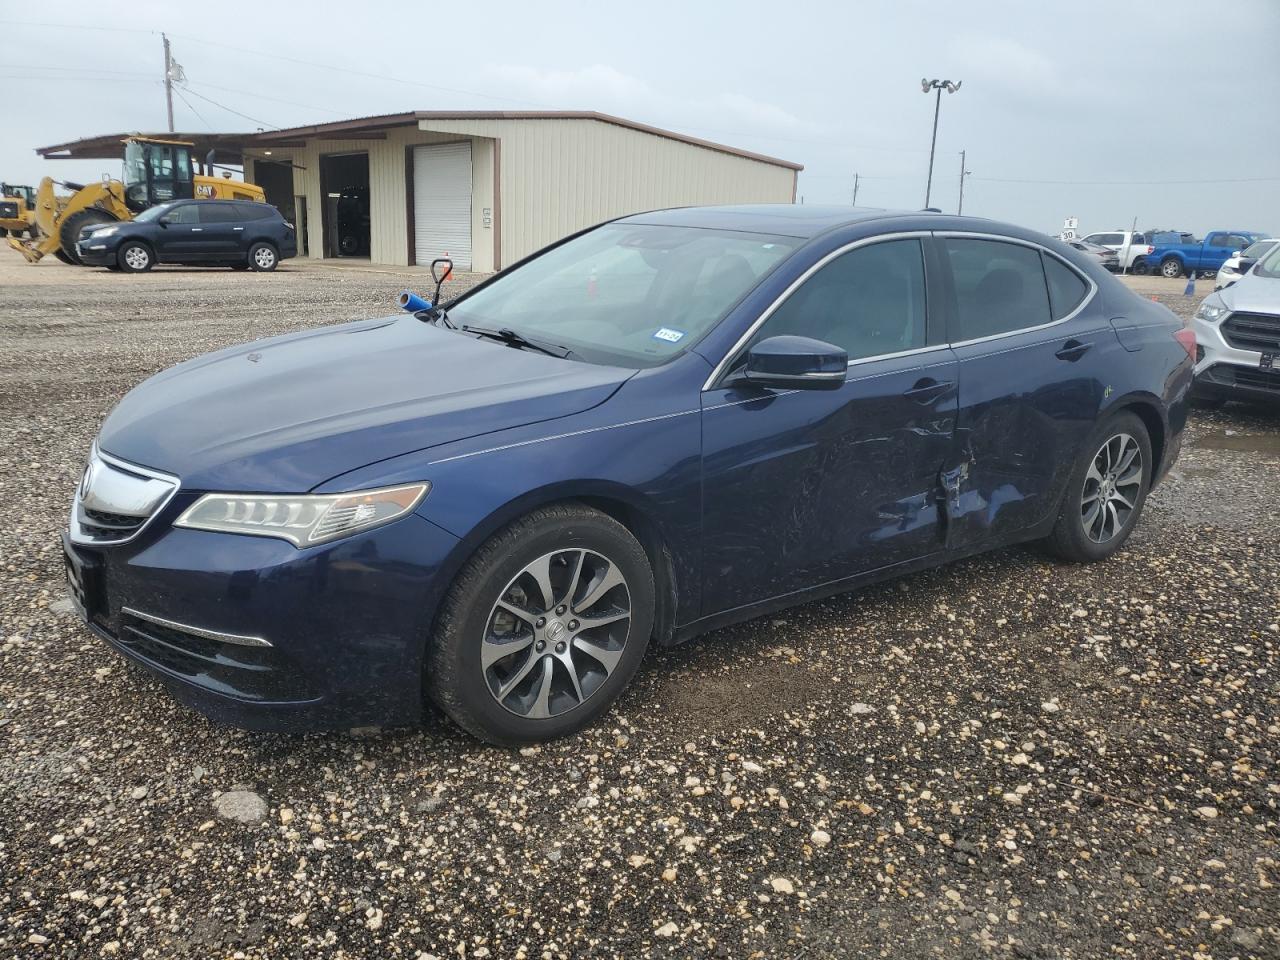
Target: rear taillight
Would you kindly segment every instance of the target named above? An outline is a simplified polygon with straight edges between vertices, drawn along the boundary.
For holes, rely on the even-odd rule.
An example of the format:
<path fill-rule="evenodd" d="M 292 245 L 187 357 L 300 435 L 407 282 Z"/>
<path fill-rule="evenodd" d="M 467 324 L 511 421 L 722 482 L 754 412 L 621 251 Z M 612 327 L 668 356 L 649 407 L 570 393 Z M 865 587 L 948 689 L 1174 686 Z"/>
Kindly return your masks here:
<path fill-rule="evenodd" d="M 1183 327 L 1174 333 L 1174 339 L 1178 341 L 1187 352 L 1190 358 L 1195 362 L 1197 355 L 1197 345 L 1195 333 L 1190 324 L 1190 320 L 1185 320 Z"/>
<path fill-rule="evenodd" d="M 1154 246 L 1148 245 L 1146 248 L 1146 254 L 1149 255 L 1154 252 Z"/>

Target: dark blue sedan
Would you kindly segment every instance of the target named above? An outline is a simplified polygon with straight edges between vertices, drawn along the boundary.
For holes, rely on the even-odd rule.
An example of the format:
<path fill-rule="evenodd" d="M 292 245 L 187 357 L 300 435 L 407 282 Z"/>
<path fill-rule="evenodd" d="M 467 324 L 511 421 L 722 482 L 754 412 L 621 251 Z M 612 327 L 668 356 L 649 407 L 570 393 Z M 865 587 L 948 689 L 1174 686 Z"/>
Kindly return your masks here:
<path fill-rule="evenodd" d="M 92 631 L 210 716 L 247 727 L 291 729 L 416 721 L 428 696 L 473 734 L 496 743 L 530 742 L 569 733 L 601 715 L 634 675 L 649 643 L 674 644 L 710 629 L 998 546 L 1037 540 L 1066 561 L 1101 561 L 1122 547 L 1138 520 L 1147 494 L 1178 456 L 1192 377 L 1195 337 L 1164 307 L 1134 295 L 1090 259 L 1056 240 L 1016 227 L 972 218 L 790 206 L 676 209 L 623 218 L 571 236 L 439 308 L 275 337 L 200 357 L 158 374 L 131 392 L 104 422 L 77 493 L 64 549 L 72 594 Z"/>

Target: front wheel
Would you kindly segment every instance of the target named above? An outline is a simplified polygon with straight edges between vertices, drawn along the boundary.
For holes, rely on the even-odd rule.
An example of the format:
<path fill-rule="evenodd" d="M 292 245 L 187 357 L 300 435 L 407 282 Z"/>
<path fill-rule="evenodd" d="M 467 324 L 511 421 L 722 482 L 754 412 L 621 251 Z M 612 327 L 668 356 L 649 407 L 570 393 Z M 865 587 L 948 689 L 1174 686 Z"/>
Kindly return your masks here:
<path fill-rule="evenodd" d="M 1057 521 L 1044 546 L 1062 559 L 1078 562 L 1090 562 L 1105 559 L 1120 549 L 1129 537 L 1141 514 L 1154 468 L 1149 434 L 1143 421 L 1132 412 L 1122 412 L 1100 423 L 1084 446 L 1070 476 Z"/>
<path fill-rule="evenodd" d="M 121 269 L 128 272 L 145 272 L 150 270 L 154 264 L 154 256 L 151 250 L 146 244 L 136 241 L 130 241 L 122 245 L 117 255 L 117 262 Z"/>
<path fill-rule="evenodd" d="M 566 504 L 542 508 L 511 524 L 484 544 L 462 569 L 444 601 L 428 654 L 425 680 L 427 693 L 464 729 L 484 740 L 502 745 L 546 740 L 578 731 L 604 713 L 630 681 L 642 659 L 653 625 L 655 598 L 652 572 L 644 549 L 624 526 L 606 515 L 582 505 Z"/>
<path fill-rule="evenodd" d="M 275 248 L 269 243 L 261 242 L 253 244 L 248 253 L 248 264 L 251 269 L 261 272 L 271 271 L 275 269 L 278 264 L 278 255 Z"/>

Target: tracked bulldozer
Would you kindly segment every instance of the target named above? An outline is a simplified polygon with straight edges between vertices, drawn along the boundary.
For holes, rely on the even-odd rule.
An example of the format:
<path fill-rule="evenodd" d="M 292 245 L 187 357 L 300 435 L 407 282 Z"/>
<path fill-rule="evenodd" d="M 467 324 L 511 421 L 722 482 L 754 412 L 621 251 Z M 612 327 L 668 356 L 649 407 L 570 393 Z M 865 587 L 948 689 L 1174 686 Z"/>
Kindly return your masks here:
<path fill-rule="evenodd" d="M 36 190 L 34 210 L 35 235 L 25 238 L 10 236 L 7 242 L 33 264 L 50 254 L 67 263 L 78 263 L 75 244 L 84 228 L 105 223 L 128 220 L 152 206 L 178 199 L 215 199 L 265 201 L 264 191 L 258 186 L 213 175 L 212 154 L 205 161 L 206 174 L 196 173 L 192 155 L 193 143 L 133 136 L 124 140 L 123 179 L 104 178 L 100 183 L 82 184 L 44 178 Z M 57 185 L 70 192 L 70 196 L 55 193 Z"/>

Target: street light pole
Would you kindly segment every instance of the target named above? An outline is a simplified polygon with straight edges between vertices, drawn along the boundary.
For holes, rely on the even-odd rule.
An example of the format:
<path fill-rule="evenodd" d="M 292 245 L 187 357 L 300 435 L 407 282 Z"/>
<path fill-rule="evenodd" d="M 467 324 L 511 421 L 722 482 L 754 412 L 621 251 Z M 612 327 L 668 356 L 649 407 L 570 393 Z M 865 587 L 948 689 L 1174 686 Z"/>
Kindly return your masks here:
<path fill-rule="evenodd" d="M 933 123 L 929 165 L 924 207 L 928 208 L 930 204 L 932 174 L 936 144 L 936 138 L 940 107 L 941 92 L 945 89 L 949 93 L 955 93 L 960 88 L 962 81 L 953 82 L 948 80 L 928 79 L 922 79 L 921 83 L 922 91 L 926 94 L 931 91 L 936 91 L 935 112 Z"/>

